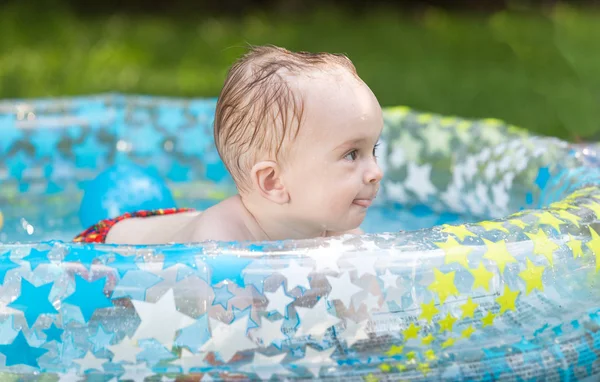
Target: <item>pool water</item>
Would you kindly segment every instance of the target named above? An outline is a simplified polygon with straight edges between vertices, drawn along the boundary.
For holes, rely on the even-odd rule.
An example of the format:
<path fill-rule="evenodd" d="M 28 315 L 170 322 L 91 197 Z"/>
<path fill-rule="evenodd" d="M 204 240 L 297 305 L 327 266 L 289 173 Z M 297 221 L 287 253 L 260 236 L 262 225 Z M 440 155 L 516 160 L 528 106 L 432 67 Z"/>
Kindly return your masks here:
<path fill-rule="evenodd" d="M 0 242 L 24 242 L 54 240 L 70 241 L 73 237 L 87 227 L 82 227 L 78 216 L 80 196 L 64 194 L 54 195 L 28 196 L 27 198 L 0 203 L 4 217 L 4 226 L 0 233 Z M 418 206 L 410 208 L 404 208 L 400 205 L 392 204 L 372 206 L 368 211 L 366 217 L 361 227 L 366 233 L 374 233 L 417 230 L 443 224 L 458 224 L 480 220 L 476 218 L 449 213 L 437 214 L 425 206 Z M 178 198 L 177 202 L 179 207 L 188 207 L 203 210 L 219 202 L 215 200 Z"/>

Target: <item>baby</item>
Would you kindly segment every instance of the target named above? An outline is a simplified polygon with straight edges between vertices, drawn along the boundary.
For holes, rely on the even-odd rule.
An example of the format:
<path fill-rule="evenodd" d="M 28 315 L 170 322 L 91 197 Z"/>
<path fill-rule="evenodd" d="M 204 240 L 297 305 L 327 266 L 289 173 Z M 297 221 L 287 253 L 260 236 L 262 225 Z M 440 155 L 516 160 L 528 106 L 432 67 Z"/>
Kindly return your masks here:
<path fill-rule="evenodd" d="M 247 241 L 302 239 L 361 232 L 359 227 L 378 190 L 382 172 L 377 163 L 375 152 L 383 126 L 382 110 L 374 94 L 358 76 L 352 63 L 346 56 L 322 53 L 291 52 L 282 48 L 264 46 L 253 48 L 231 67 L 217 103 L 214 127 L 214 137 L 219 154 L 235 182 L 239 193 L 202 212 L 186 211 L 147 217 L 134 217 L 118 220 L 102 239 L 108 243 L 131 244 L 157 244 L 175 242 L 197 242 L 206 240 Z"/>

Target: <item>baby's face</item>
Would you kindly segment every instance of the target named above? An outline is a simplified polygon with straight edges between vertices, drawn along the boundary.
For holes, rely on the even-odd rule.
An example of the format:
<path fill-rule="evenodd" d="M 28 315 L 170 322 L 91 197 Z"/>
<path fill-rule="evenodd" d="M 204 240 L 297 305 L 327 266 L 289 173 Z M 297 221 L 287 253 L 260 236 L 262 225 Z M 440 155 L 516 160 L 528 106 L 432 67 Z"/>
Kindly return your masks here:
<path fill-rule="evenodd" d="M 295 221 L 309 229 L 321 229 L 331 231 L 344 231 L 356 228 L 363 222 L 367 210 L 378 191 L 380 181 L 383 175 L 375 157 L 374 152 L 383 127 L 382 111 L 376 98 L 368 86 L 344 70 L 338 70 L 333 73 L 317 73 L 311 78 L 299 78 L 297 85 L 302 93 L 305 104 L 302 124 L 297 137 L 291 145 L 283 170 L 285 185 L 291 195 L 290 211 Z"/>

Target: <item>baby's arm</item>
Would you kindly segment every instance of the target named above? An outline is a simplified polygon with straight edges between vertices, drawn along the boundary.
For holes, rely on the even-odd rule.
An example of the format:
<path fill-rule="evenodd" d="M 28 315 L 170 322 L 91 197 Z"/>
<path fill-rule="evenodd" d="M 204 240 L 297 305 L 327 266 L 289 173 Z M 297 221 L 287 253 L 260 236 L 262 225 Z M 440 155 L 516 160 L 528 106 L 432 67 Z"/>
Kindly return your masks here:
<path fill-rule="evenodd" d="M 355 229 L 350 230 L 346 231 L 342 231 L 338 232 L 327 231 L 326 236 L 329 237 L 336 236 L 340 236 L 348 234 L 357 235 L 361 235 L 364 233 L 361 228 L 357 228 Z"/>

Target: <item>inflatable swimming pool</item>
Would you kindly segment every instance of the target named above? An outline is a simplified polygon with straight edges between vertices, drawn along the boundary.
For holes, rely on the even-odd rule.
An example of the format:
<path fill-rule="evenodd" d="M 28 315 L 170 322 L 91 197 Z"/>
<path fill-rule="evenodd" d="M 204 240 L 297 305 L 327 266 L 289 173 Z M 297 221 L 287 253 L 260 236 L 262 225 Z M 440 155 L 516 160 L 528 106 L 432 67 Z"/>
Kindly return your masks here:
<path fill-rule="evenodd" d="M 231 183 L 213 147 L 211 125 L 215 101 L 106 95 L 83 98 L 0 102 L 0 208 L 4 215 L 4 230 L 0 232 L 0 371 L 2 380 L 112 380 L 159 381 L 190 374 L 202 379 L 248 379 L 451 380 L 595 380 L 600 372 L 600 290 L 597 273 L 600 266 L 600 176 L 596 146 L 577 146 L 551 138 L 537 137 L 496 120 L 468 120 L 414 112 L 406 108 L 386 108 L 381 160 L 385 173 L 379 204 L 467 218 L 472 223 L 326 239 L 259 243 L 204 243 L 196 245 L 144 246 L 82 245 L 70 243 L 68 237 L 82 228 L 72 211 L 78 208 L 85 182 L 113 163 L 135 162 L 166 178 L 180 204 L 193 200 L 216 200 L 231 192 Z"/>

